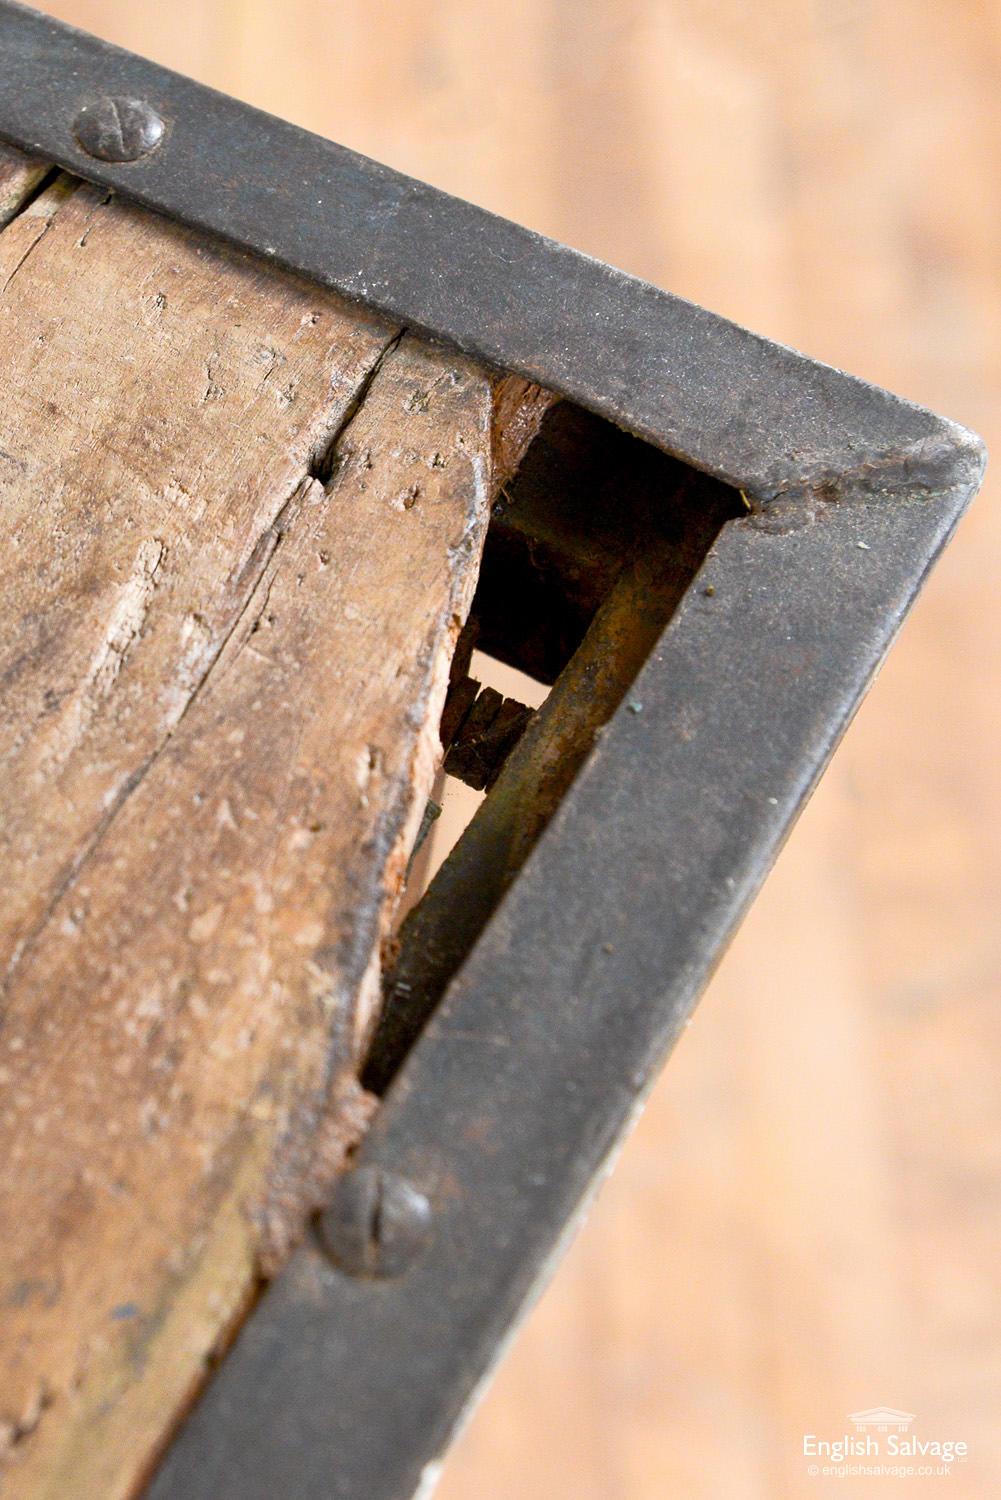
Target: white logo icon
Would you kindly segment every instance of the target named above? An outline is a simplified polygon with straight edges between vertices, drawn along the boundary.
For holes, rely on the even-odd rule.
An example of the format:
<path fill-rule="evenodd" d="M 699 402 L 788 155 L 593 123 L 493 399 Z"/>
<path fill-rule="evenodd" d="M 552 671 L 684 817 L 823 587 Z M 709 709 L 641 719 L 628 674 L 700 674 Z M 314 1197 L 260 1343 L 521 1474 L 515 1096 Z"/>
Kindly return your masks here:
<path fill-rule="evenodd" d="M 849 1415 L 848 1420 L 855 1424 L 856 1433 L 887 1432 L 906 1433 L 910 1425 L 915 1419 L 914 1414 L 884 1407 L 877 1408 L 856 1412 Z"/>

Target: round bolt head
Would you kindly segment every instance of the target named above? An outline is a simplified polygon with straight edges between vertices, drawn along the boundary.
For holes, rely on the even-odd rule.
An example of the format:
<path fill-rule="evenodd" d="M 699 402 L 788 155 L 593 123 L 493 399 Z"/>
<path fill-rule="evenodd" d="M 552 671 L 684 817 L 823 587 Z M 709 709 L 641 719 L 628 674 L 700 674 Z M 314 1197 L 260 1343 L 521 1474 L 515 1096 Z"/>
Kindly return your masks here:
<path fill-rule="evenodd" d="M 73 131 L 79 145 L 90 156 L 104 161 L 124 163 L 136 161 L 152 152 L 160 144 L 166 128 L 161 117 L 146 102 L 119 96 L 109 96 L 85 105 L 74 120 Z"/>
<path fill-rule="evenodd" d="M 336 1185 L 331 1203 L 319 1220 L 321 1242 L 336 1265 L 348 1275 L 387 1278 L 404 1274 L 431 1239 L 431 1206 L 426 1196 L 401 1177 L 377 1167 L 360 1167 L 343 1175 Z"/>

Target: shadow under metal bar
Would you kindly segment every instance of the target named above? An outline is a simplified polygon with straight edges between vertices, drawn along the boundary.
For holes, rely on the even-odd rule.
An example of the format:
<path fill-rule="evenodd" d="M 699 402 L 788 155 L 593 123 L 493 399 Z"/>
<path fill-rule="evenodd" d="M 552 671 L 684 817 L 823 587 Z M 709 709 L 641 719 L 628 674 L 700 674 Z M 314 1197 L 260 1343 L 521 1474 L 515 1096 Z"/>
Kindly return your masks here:
<path fill-rule="evenodd" d="M 748 514 L 726 522 L 639 671 L 450 981 L 435 1012 L 396 1074 L 330 1210 L 344 1250 L 338 1266 L 314 1243 L 300 1248 L 260 1302 L 151 1482 L 149 1500 L 271 1500 L 281 1497 L 405 1500 L 431 1471 L 466 1404 L 552 1258 L 859 701 L 929 568 L 979 484 L 985 456 L 978 439 L 953 423 L 519 227 L 19 5 L 0 0 L 0 138 L 389 314 L 395 320 L 568 398 L 741 493 Z M 150 123 L 135 160 L 102 161 L 84 146 L 109 96 L 132 102 Z M 374 1240 L 351 1244 L 351 1216 Z"/>

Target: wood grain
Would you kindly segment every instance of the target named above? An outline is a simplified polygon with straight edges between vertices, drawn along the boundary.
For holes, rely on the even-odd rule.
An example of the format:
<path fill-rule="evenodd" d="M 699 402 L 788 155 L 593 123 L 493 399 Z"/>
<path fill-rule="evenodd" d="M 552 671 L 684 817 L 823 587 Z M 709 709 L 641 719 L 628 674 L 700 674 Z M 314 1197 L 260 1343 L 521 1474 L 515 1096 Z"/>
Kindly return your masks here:
<path fill-rule="evenodd" d="M 0 144 L 0 228 L 7 224 L 21 209 L 32 194 L 49 174 L 49 168 L 46 163 L 33 159 Z"/>
<path fill-rule="evenodd" d="M 3 962 L 0 1147 L 0 1362 L 8 1467 L 5 1495 L 128 1495 L 261 1275 L 281 1263 L 367 1116 L 355 1069 L 378 994 L 381 954 L 439 752 L 437 730 L 452 647 L 472 598 L 497 449 L 515 463 L 540 403 L 533 389 L 502 390 L 462 358 L 428 350 L 372 316 L 62 176 L 20 211 L 0 235 L 0 448 L 3 719 L 0 728 L 0 956 Z"/>
<path fill-rule="evenodd" d="M 996 1262 L 1001 1216 L 998 890 L 1001 886 L 1001 609 L 997 586 L 1001 513 L 990 467 L 986 487 L 943 562 L 700 1009 L 590 1221 L 446 1467 L 440 1500 L 666 1500 L 782 1500 L 929 1493 L 936 1483 L 810 1479 L 799 1466 L 803 1427 L 836 1431 L 846 1412 L 883 1400 L 918 1413 L 923 1427 L 968 1437 L 972 1458 L 940 1485 L 955 1500 L 992 1500 L 1001 1490 L 1001 1313 Z M 45 9 L 604 258 L 971 424 L 1001 449 L 1001 148 L 996 104 L 1001 38 L 995 0 L 776 0 L 765 8 L 718 0 L 401 0 L 389 6 L 368 0 L 178 0 L 169 9 L 121 0 L 43 0 Z"/>

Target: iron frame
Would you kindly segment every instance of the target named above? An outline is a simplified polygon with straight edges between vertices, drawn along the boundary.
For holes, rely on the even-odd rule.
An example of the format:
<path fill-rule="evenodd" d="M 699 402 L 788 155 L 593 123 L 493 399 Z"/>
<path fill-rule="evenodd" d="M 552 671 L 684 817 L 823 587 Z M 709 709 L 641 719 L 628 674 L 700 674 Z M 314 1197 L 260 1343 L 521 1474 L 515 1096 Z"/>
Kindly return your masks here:
<path fill-rule="evenodd" d="M 979 484 L 985 457 L 979 439 L 953 423 L 501 219 L 8 0 L 0 0 L 0 138 L 158 211 L 362 301 L 426 336 L 552 389 L 743 493 L 749 514 L 725 526 L 635 684 L 611 722 L 390 1087 L 355 1160 L 402 1175 L 431 1199 L 434 1237 L 417 1263 L 395 1280 L 358 1279 L 337 1270 L 314 1242 L 303 1244 L 268 1289 L 166 1455 L 147 1492 L 150 1500 L 228 1500 L 321 1495 L 403 1500 L 427 1480 L 470 1399 L 547 1270 L 880 663 L 923 579 Z M 81 150 L 71 127 L 80 108 L 110 94 L 148 101 L 167 123 L 160 146 L 131 164 L 99 162 Z"/>

